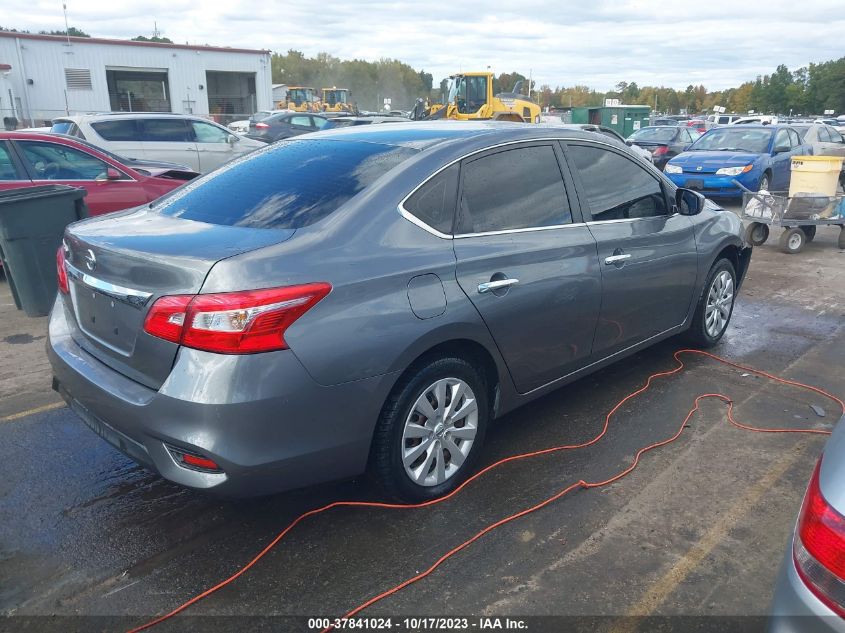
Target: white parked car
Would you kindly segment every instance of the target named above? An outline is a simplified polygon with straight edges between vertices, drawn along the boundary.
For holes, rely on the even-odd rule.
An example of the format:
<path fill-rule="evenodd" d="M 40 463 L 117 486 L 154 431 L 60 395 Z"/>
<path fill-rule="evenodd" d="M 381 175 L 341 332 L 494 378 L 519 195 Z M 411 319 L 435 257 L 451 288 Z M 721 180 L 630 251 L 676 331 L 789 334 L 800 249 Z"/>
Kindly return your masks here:
<path fill-rule="evenodd" d="M 737 119 L 744 118 L 740 115 L 734 114 L 724 114 L 716 113 L 708 116 L 705 123 L 706 130 L 715 127 L 717 127 L 734 123 Z"/>
<path fill-rule="evenodd" d="M 206 173 L 237 157 L 265 146 L 262 142 L 242 137 L 213 122 L 198 116 L 162 113 L 135 113 L 78 114 L 54 119 L 51 131 L 79 137 L 114 153 L 130 158 L 167 161 L 187 165 L 199 173 Z"/>
<path fill-rule="evenodd" d="M 751 115 L 749 116 L 737 118 L 730 123 L 732 125 L 758 124 L 769 125 L 774 125 L 778 124 L 778 117 L 771 115 Z"/>
<path fill-rule="evenodd" d="M 792 126 L 799 134 L 802 138 L 803 142 L 812 146 L 812 154 L 816 156 L 841 156 L 845 157 L 845 139 L 837 129 L 829 125 L 815 122 L 811 124 L 792 124 Z"/>

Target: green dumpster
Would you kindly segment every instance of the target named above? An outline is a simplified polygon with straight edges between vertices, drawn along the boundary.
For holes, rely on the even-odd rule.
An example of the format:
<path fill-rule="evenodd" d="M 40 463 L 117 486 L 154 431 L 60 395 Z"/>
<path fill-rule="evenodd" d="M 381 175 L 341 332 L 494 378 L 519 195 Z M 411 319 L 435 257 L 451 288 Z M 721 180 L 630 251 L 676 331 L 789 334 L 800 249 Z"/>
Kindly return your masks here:
<path fill-rule="evenodd" d="M 85 190 L 64 185 L 48 185 L 15 189 L 0 192 L 0 257 L 17 307 L 24 310 L 28 316 L 47 316 L 57 292 L 56 253 L 61 243 L 65 227 L 72 222 L 88 217 L 88 209 L 84 202 Z"/>

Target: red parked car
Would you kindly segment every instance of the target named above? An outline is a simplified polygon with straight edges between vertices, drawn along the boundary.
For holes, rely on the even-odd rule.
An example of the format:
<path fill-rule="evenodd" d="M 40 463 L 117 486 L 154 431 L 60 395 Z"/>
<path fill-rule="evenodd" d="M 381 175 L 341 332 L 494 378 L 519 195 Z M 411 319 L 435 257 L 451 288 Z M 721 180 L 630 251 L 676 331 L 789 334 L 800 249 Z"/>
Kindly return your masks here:
<path fill-rule="evenodd" d="M 65 184 L 87 189 L 86 203 L 92 216 L 129 208 L 150 202 L 200 174 L 185 166 L 176 164 L 123 158 L 75 137 L 54 134 L 25 132 L 0 132 L 0 190 L 48 184 Z"/>
<path fill-rule="evenodd" d="M 692 119 L 686 122 L 687 127 L 693 128 L 697 131 L 702 134 L 706 131 L 706 121 L 703 119 Z"/>

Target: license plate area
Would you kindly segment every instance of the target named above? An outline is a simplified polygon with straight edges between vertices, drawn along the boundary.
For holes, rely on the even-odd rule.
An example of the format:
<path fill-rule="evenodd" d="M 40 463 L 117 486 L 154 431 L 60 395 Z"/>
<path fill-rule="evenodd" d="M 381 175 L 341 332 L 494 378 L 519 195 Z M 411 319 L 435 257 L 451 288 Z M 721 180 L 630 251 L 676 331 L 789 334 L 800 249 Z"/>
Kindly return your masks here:
<path fill-rule="evenodd" d="M 134 347 L 140 311 L 136 308 L 130 306 L 75 280 L 71 280 L 70 285 L 71 295 L 74 311 L 78 326 L 86 336 L 100 344 L 124 356 L 130 356 Z"/>
<path fill-rule="evenodd" d="M 701 179 L 688 179 L 685 184 L 686 188 L 694 190 L 704 190 L 704 181 Z"/>

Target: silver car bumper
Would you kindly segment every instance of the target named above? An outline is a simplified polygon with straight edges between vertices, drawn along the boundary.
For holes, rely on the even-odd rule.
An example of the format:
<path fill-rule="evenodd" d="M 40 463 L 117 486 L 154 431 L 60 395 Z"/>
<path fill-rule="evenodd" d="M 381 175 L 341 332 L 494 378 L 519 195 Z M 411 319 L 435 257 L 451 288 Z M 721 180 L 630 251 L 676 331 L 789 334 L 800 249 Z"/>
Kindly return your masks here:
<path fill-rule="evenodd" d="M 823 604 L 810 590 L 799 576 L 794 563 L 792 551 L 792 538 L 790 538 L 788 549 L 780 570 L 773 600 L 768 633 L 845 633 L 845 621 Z"/>
<path fill-rule="evenodd" d="M 118 373 L 83 350 L 72 338 L 63 305 L 60 301 L 51 313 L 47 351 L 54 373 L 54 387 L 87 425 L 118 449 L 172 481 L 193 488 L 212 489 L 226 495 L 245 496 L 270 493 L 360 474 L 366 467 L 372 434 L 381 408 L 396 377 L 392 374 L 326 387 L 315 382 L 290 350 L 252 355 L 222 355 L 181 348 L 169 377 L 157 392 Z M 207 473 L 178 466 L 167 446 L 209 457 L 222 467 L 224 473 Z"/>

